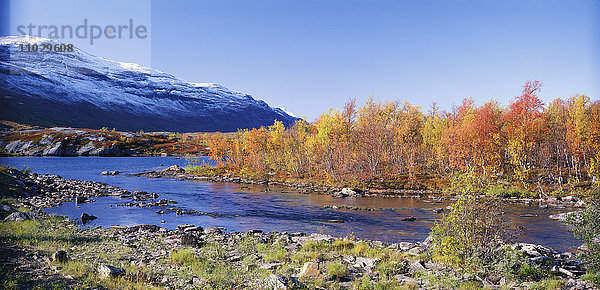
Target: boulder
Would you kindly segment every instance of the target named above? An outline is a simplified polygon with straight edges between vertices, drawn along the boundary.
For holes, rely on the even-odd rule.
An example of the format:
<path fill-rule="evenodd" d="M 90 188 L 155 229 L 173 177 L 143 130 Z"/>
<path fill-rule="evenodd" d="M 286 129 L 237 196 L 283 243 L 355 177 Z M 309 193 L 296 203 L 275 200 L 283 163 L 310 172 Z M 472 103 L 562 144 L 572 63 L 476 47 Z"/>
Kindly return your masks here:
<path fill-rule="evenodd" d="M 537 245 L 525 243 L 519 243 L 514 245 L 511 247 L 524 253 L 531 258 L 539 257 L 540 256 L 552 257 L 559 252 L 557 252 L 553 250 L 540 245 Z"/>
<path fill-rule="evenodd" d="M 101 265 L 98 267 L 98 271 L 100 278 L 114 278 L 125 274 L 125 270 L 121 268 L 116 267 L 109 265 Z"/>
<path fill-rule="evenodd" d="M 60 263 L 64 263 L 68 261 L 68 256 L 66 252 L 62 250 L 59 250 L 52 255 L 51 260 L 52 261 L 58 262 Z"/>
<path fill-rule="evenodd" d="M 209 226 L 203 230 L 204 234 L 211 234 L 215 233 L 219 234 L 223 232 L 217 227 L 215 226 Z"/>
<path fill-rule="evenodd" d="M 193 226 L 191 227 L 187 227 L 182 230 L 186 233 L 197 232 L 203 232 L 203 228 L 200 226 Z"/>
<path fill-rule="evenodd" d="M 549 216 L 550 219 L 557 220 L 561 222 L 566 222 L 569 216 L 577 212 L 565 212 L 567 213 L 562 213 L 558 214 L 550 215 Z"/>
<path fill-rule="evenodd" d="M 562 197 L 561 200 L 564 201 L 573 202 L 577 202 L 578 200 L 578 198 L 574 196 L 571 195 L 571 196 Z"/>
<path fill-rule="evenodd" d="M 127 232 L 133 233 L 131 232 L 155 232 L 160 230 L 161 229 L 159 226 L 148 224 L 137 224 L 139 225 L 135 225 L 128 227 L 127 228 Z"/>
<path fill-rule="evenodd" d="M 371 271 L 374 267 L 375 265 L 378 261 L 378 259 L 361 257 L 357 257 L 355 261 L 354 267 L 357 268 L 361 269 L 361 268 L 366 270 L 367 271 Z"/>
<path fill-rule="evenodd" d="M 262 282 L 261 289 L 274 289 L 278 290 L 285 289 L 303 289 L 307 287 L 305 285 L 294 278 L 275 274 L 271 274 Z"/>
<path fill-rule="evenodd" d="M 86 213 L 82 213 L 80 219 L 83 225 L 90 221 L 97 219 L 97 217 L 93 215 L 90 215 Z"/>
<path fill-rule="evenodd" d="M 298 273 L 298 278 L 301 279 L 312 279 L 317 278 L 321 275 L 321 271 L 319 269 L 319 264 L 314 262 L 306 262 L 301 269 L 299 275 Z"/>
<path fill-rule="evenodd" d="M 177 165 L 172 165 L 162 171 L 174 173 L 185 173 L 185 169 L 182 168 Z"/>
<path fill-rule="evenodd" d="M 426 270 L 426 268 L 422 265 L 420 261 L 416 261 L 412 263 L 411 263 L 409 267 L 409 272 L 412 274 L 419 272 L 422 272 Z"/>
<path fill-rule="evenodd" d="M 433 238 L 434 239 L 432 235 L 429 235 L 422 243 L 424 246 L 429 247 L 430 247 L 433 242 Z"/>
<path fill-rule="evenodd" d="M 181 244 L 182 246 L 187 247 L 193 247 L 197 246 L 198 243 L 197 242 L 196 237 L 190 234 L 185 234 L 180 237 Z"/>
<path fill-rule="evenodd" d="M 192 224 L 181 224 L 177 226 L 177 230 L 182 231 L 183 231 L 187 228 L 190 228 L 195 226 Z"/>
<path fill-rule="evenodd" d="M 344 188 L 339 192 L 333 193 L 332 196 L 337 197 L 355 197 L 364 196 L 364 193 L 360 190 L 356 189 Z"/>
<path fill-rule="evenodd" d="M 41 215 L 37 213 L 31 212 L 14 212 L 7 216 L 4 220 L 4 222 L 10 221 L 21 222 L 27 220 L 39 220 L 41 219 Z"/>

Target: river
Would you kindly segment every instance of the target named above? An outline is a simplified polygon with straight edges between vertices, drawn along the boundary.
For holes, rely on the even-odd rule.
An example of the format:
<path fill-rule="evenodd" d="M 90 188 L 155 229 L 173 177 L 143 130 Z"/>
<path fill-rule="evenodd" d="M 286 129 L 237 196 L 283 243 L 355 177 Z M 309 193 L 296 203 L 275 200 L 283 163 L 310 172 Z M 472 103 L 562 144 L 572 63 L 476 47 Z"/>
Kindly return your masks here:
<path fill-rule="evenodd" d="M 96 181 L 120 187 L 130 191 L 138 190 L 157 193 L 160 197 L 177 201 L 180 208 L 191 209 L 218 215 L 214 217 L 206 215 L 178 215 L 167 210 L 163 215 L 155 213 L 161 208 L 145 208 L 116 206 L 130 201 L 116 197 L 96 198 L 94 202 L 80 204 L 76 206 L 74 202 L 68 202 L 58 207 L 46 209 L 48 213 L 77 218 L 84 212 L 98 217 L 90 226 L 132 225 L 144 223 L 159 225 L 172 229 L 180 224 L 189 223 L 204 226 L 215 226 L 224 227 L 229 231 L 242 231 L 256 229 L 266 231 L 320 233 L 341 237 L 352 235 L 359 238 L 379 240 L 392 243 L 402 241 L 417 242 L 426 238 L 433 223 L 442 216 L 431 209 L 444 208 L 451 203 L 415 198 L 377 198 L 373 197 L 351 198 L 337 198 L 322 194 L 303 194 L 291 189 L 278 186 L 252 185 L 203 181 L 182 181 L 171 179 L 155 179 L 127 176 L 130 174 L 159 169 L 172 165 L 186 166 L 186 160 L 172 157 L 0 157 L 0 163 L 21 169 L 28 168 L 39 174 L 55 174 L 65 178 Z M 574 210 L 570 208 L 542 208 L 536 205 L 506 205 L 504 209 L 513 222 L 523 227 L 523 233 L 517 240 L 547 246 L 562 251 L 570 250 L 580 245 L 566 226 L 557 221 L 549 219 L 547 215 Z M 328 208 L 334 205 L 356 206 L 382 209 L 371 211 Z M 99 175 L 104 170 L 116 170 L 124 173 L 114 176 Z M 415 217 L 416 221 L 402 221 L 408 217 Z M 332 223 L 327 220 L 342 220 L 344 223 Z"/>

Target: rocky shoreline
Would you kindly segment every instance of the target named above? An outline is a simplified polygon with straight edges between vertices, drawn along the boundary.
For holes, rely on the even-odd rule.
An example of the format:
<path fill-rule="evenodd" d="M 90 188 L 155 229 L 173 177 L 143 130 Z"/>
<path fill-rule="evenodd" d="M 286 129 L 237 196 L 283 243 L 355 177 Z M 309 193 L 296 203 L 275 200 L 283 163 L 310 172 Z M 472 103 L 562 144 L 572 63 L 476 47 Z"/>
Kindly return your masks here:
<path fill-rule="evenodd" d="M 268 185 L 276 185 L 291 188 L 300 193 L 314 193 L 329 194 L 335 197 L 341 198 L 352 197 L 379 197 L 386 198 L 390 197 L 399 198 L 426 198 L 434 200 L 455 200 L 457 196 L 446 195 L 439 191 L 427 190 L 397 189 L 355 189 L 296 182 L 285 182 L 265 180 L 258 180 L 239 177 L 215 176 L 199 176 L 195 174 L 186 172 L 184 168 L 176 165 L 172 165 L 162 170 L 145 172 L 132 175 L 135 176 L 143 176 L 149 178 L 171 178 L 181 180 L 202 180 L 221 183 L 225 182 L 230 183 Z M 502 199 L 508 203 L 532 205 L 536 204 L 542 207 L 571 208 L 583 208 L 587 205 L 584 201 L 575 196 L 567 196 L 560 198 L 551 197 L 541 198 L 521 198 L 511 197 Z"/>
<path fill-rule="evenodd" d="M 21 281 L 15 278 L 19 286 L 30 288 L 58 283 L 66 288 L 132 288 L 205 289 L 245 288 L 256 289 L 354 289 L 367 285 L 389 288 L 407 287 L 428 289 L 461 287 L 467 285 L 492 288 L 529 288 L 552 283 L 566 289 L 596 289 L 593 283 L 580 279 L 585 272 L 584 264 L 572 253 L 560 253 L 542 246 L 522 243 L 504 246 L 518 256 L 513 267 L 533 267 L 544 276 L 474 274 L 463 269 L 450 266 L 432 258 L 430 251 L 430 239 L 415 243 L 404 242 L 391 244 L 378 241 L 360 240 L 352 237 L 338 238 L 323 234 L 285 233 L 265 233 L 259 230 L 226 233 L 220 228 L 202 225 L 183 224 L 172 230 L 153 225 L 115 226 L 108 228 L 80 228 L 81 221 L 65 219 L 46 215 L 42 209 L 68 201 L 87 202 L 102 196 L 117 196 L 147 203 L 160 197 L 151 193 L 133 192 L 96 182 L 64 179 L 54 175 L 41 175 L 3 168 L 0 180 L 3 200 L 10 200 L 0 211 L 5 221 L 0 226 L 0 248 L 7 278 L 25 275 L 26 279 Z M 49 236 L 48 240 L 18 234 L 29 223 L 35 223 L 35 228 L 29 229 L 37 237 Z"/>

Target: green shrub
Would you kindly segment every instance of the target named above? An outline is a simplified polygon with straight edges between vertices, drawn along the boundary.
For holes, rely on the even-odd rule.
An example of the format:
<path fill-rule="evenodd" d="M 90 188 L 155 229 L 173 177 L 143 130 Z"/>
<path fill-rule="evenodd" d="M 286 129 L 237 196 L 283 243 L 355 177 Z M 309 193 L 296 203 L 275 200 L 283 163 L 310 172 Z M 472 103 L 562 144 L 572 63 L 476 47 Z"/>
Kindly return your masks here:
<path fill-rule="evenodd" d="M 335 279 L 338 279 L 348 274 L 348 270 L 346 266 L 342 263 L 339 261 L 333 261 L 335 262 L 328 263 L 326 266 L 326 271 L 327 275 Z"/>
<path fill-rule="evenodd" d="M 585 242 L 587 249 L 583 250 L 583 256 L 591 272 L 595 273 L 600 272 L 600 202 L 594 201 L 589 204 L 584 210 L 568 216 L 567 222 L 574 226 L 574 235 Z"/>
<path fill-rule="evenodd" d="M 520 267 L 517 274 L 519 278 L 520 279 L 524 281 L 538 281 L 546 276 L 546 273 L 540 268 L 539 267 L 528 264 L 524 264 L 524 265 Z"/>
<path fill-rule="evenodd" d="M 588 273 L 581 278 L 584 280 L 589 281 L 593 283 L 597 286 L 600 286 L 600 273 Z"/>
<path fill-rule="evenodd" d="M 169 254 L 169 258 L 171 261 L 180 265 L 191 266 L 195 266 L 199 261 L 197 256 L 192 249 L 188 248 L 184 248 L 179 250 L 175 250 Z"/>
<path fill-rule="evenodd" d="M 494 184 L 489 186 L 486 190 L 486 194 L 490 196 L 507 198 L 511 197 L 524 198 L 530 198 L 538 196 L 536 193 L 517 186 L 511 185 L 510 186 L 498 184 Z"/>
<path fill-rule="evenodd" d="M 452 260 L 453 256 L 462 262 L 469 260 L 478 259 L 484 262 L 491 262 L 496 261 L 502 258 L 502 251 L 499 246 L 506 242 L 511 242 L 514 238 L 515 231 L 505 219 L 502 214 L 501 205 L 499 200 L 490 198 L 479 198 L 468 196 L 463 196 L 452 206 L 452 210 L 441 219 L 434 227 L 432 231 L 433 241 L 433 251 L 437 256 L 448 257 Z"/>

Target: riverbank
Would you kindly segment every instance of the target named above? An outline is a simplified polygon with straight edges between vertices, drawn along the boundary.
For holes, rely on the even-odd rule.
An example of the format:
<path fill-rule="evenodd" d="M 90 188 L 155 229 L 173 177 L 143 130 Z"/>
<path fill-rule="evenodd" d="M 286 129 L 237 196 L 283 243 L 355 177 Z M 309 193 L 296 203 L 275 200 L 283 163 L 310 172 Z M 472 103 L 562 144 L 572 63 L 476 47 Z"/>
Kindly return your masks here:
<path fill-rule="evenodd" d="M 288 187 L 293 189 L 300 193 L 313 193 L 328 194 L 338 198 L 355 197 L 378 197 L 387 198 L 391 197 L 402 198 L 428 198 L 434 200 L 455 200 L 457 196 L 440 191 L 405 189 L 393 189 L 367 188 L 361 189 L 337 187 L 311 183 L 278 181 L 262 179 L 253 179 L 238 177 L 231 177 L 219 175 L 204 176 L 188 171 L 184 168 L 176 165 L 173 165 L 161 170 L 144 172 L 132 175 L 135 176 L 143 176 L 149 178 L 171 178 L 181 180 L 203 180 L 222 183 L 222 182 L 246 184 L 275 185 Z M 508 203 L 532 205 L 536 204 L 542 207 L 571 208 L 584 208 L 586 205 L 585 201 L 574 195 L 570 195 L 559 197 L 544 196 L 543 198 L 522 198 L 510 196 L 504 196 L 498 195 L 497 197 Z"/>
<path fill-rule="evenodd" d="M 207 151 L 202 141 L 198 137 L 202 134 L 187 133 L 187 134 L 168 132 L 121 132 L 104 128 L 99 130 L 57 127 L 53 128 L 33 128 L 23 129 L 19 127 L 13 131 L 0 131 L 0 156 L 111 156 L 115 157 L 132 156 L 183 156 L 187 154 L 206 155 Z"/>
<path fill-rule="evenodd" d="M 64 179 L 49 175 L 40 175 L 4 168 L 1 175 L 3 206 L 2 216 L 14 221 L 3 222 L 0 226 L 1 249 L 4 268 L 2 274 L 3 280 L 16 287 L 48 286 L 94 288 L 99 286 L 109 288 L 212 288 L 216 289 L 249 288 L 357 288 L 370 285 L 391 288 L 434 288 L 485 287 L 496 288 L 535 287 L 550 288 L 562 286 L 592 288 L 591 283 L 581 279 L 585 269 L 572 253 L 560 253 L 541 246 L 526 244 L 505 245 L 506 252 L 512 255 L 504 261 L 509 268 L 504 269 L 502 265 L 486 265 L 490 270 L 479 273 L 437 260 L 430 251 L 430 241 L 412 243 L 404 242 L 391 244 L 348 237 L 341 239 L 322 234 L 284 233 L 264 233 L 259 230 L 227 233 L 222 229 L 205 225 L 181 225 L 172 230 L 153 225 L 115 226 L 108 228 L 81 228 L 81 220 L 69 220 L 44 214 L 42 209 L 69 200 L 90 201 L 97 197 L 109 195 L 129 196 L 126 190 L 94 182 Z"/>

